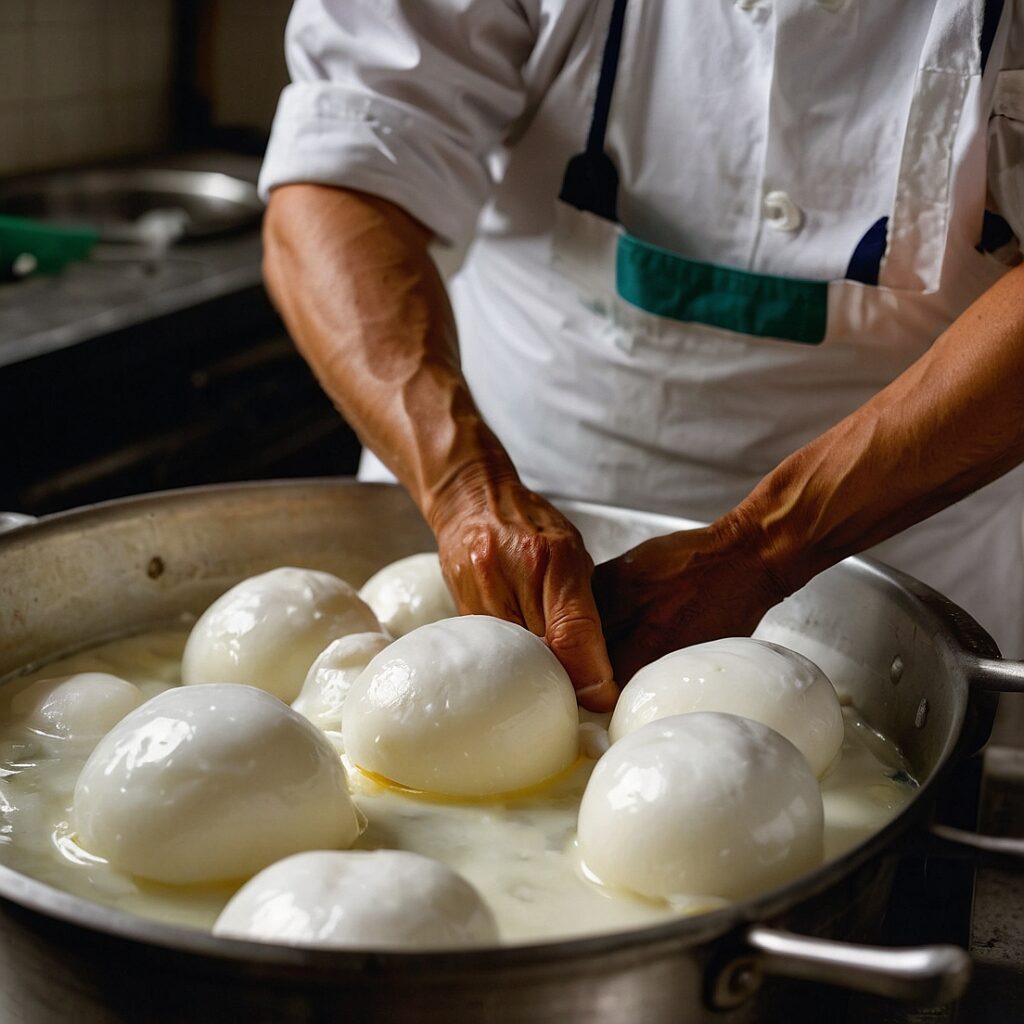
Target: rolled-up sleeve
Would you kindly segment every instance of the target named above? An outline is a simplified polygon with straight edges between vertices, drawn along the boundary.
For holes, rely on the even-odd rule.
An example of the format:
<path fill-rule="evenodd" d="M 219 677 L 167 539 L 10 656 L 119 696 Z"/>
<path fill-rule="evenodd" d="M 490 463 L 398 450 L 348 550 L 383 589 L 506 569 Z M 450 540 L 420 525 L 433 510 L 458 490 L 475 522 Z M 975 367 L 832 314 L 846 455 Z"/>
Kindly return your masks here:
<path fill-rule="evenodd" d="M 524 108 L 527 96 L 522 73 L 536 40 L 533 20 L 522 4 L 506 0 L 296 0 L 286 31 L 286 54 L 292 81 L 281 96 L 260 178 L 261 194 L 286 183 L 312 182 L 360 189 L 398 204 L 446 241 L 463 241 L 471 235 L 480 210 L 494 188 L 487 159 Z"/>

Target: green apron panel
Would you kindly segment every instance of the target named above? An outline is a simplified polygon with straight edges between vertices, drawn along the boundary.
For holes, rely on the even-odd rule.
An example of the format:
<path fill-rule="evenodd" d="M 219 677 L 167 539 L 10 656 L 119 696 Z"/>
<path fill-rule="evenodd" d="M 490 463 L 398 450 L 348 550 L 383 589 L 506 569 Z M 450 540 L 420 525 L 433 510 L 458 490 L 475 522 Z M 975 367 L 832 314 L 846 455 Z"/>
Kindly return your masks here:
<path fill-rule="evenodd" d="M 624 233 L 618 239 L 616 259 L 616 288 L 621 298 L 647 312 L 674 320 L 700 323 L 743 334 L 815 345 L 824 341 L 827 323 L 828 282 L 768 276 L 688 259 Z"/>

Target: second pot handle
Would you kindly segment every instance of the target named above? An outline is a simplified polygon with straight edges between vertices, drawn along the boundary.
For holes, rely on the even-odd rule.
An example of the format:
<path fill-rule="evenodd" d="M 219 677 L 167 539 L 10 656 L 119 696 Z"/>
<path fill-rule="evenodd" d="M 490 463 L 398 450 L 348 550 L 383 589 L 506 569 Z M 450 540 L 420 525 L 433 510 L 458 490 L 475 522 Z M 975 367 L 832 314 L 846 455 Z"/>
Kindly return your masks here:
<path fill-rule="evenodd" d="M 942 1005 L 958 998 L 966 988 L 971 969 L 971 959 L 963 949 L 953 945 L 939 944 L 914 947 L 887 947 L 863 945 L 803 936 L 754 924 L 743 934 L 745 949 L 727 962 L 711 980 L 707 998 L 716 1009 L 726 1009 L 738 1006 L 753 994 L 764 974 L 830 984 L 919 1005 Z"/>
<path fill-rule="evenodd" d="M 1019 870 L 1024 869 L 1024 838 L 988 835 L 941 824 L 933 824 L 929 829 L 925 849 L 927 853 L 942 855 L 954 854 L 998 867 Z"/>
<path fill-rule="evenodd" d="M 969 668 L 969 677 L 971 686 L 989 692 L 1024 693 L 1024 662 L 1009 660 L 971 656 Z"/>

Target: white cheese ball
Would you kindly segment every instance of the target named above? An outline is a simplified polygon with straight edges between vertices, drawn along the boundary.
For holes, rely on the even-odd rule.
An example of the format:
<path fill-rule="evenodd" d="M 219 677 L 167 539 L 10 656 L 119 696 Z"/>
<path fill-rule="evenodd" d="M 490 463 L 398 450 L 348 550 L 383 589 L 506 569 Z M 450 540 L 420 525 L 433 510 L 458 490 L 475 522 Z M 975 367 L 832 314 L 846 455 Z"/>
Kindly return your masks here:
<path fill-rule="evenodd" d="M 34 732 L 49 738 L 69 741 L 79 747 L 93 745 L 119 721 L 143 702 L 143 695 L 137 686 L 121 678 L 103 672 L 83 672 L 65 676 L 36 680 L 16 693 L 10 701 L 10 712 L 13 719 Z"/>
<path fill-rule="evenodd" d="M 383 633 L 357 633 L 333 641 L 316 659 L 310 668 L 298 698 L 292 703 L 292 707 L 319 728 L 328 731 L 341 731 L 342 707 L 353 682 L 375 656 L 391 643 L 391 638 Z"/>
<path fill-rule="evenodd" d="M 380 850 L 372 852 L 310 852 L 294 855 L 265 869 L 239 890 L 222 911 L 213 929 L 215 935 L 292 945 L 387 950 L 433 950 L 498 944 L 498 932 L 493 916 L 475 889 L 446 865 L 412 852 Z"/>
<path fill-rule="evenodd" d="M 838 697 L 827 676 L 812 662 L 796 652 L 765 641 L 748 638 L 725 638 L 672 652 L 638 671 L 622 691 L 609 728 L 612 743 L 645 724 L 663 717 L 701 711 L 715 711 L 744 716 L 769 726 L 790 740 L 806 757 L 816 775 L 822 776 L 838 755 L 844 739 L 844 724 Z"/>
<path fill-rule="evenodd" d="M 578 756 L 578 720 L 575 697 L 568 675 L 543 641 L 520 626 L 487 616 L 467 616 L 431 623 L 401 637 L 374 658 L 352 686 L 344 706 L 342 731 L 347 754 L 357 766 L 412 789 L 456 796 L 484 796 L 515 791 L 539 784 L 570 766 Z"/>
<path fill-rule="evenodd" d="M 202 685 L 165 691 L 128 715 L 103 738 L 86 763 L 75 786 L 72 825 L 81 845 L 123 871 L 162 883 L 186 885 L 247 878 L 280 858 L 305 849 L 349 847 L 359 833 L 359 821 L 347 788 L 346 772 L 330 743 L 311 723 L 272 696 L 257 688 L 237 685 Z"/>
<path fill-rule="evenodd" d="M 184 684 L 239 683 L 260 687 L 289 703 L 297 697 L 313 660 L 335 639 L 354 633 L 381 631 L 375 615 L 350 585 L 330 574 L 307 569 L 283 567 L 249 578 L 227 591 L 204 612 L 191 631 L 182 657 L 182 680 Z"/>
<path fill-rule="evenodd" d="M 586 868 L 604 884 L 652 898 L 670 900 L 696 896 L 743 900 L 788 882 L 821 864 L 823 845 L 823 807 L 819 785 L 805 758 L 791 743 L 769 727 L 744 717 L 715 713 L 696 713 L 657 720 L 620 739 L 598 762 L 583 795 L 578 818 L 578 847 Z"/>
<path fill-rule="evenodd" d="M 396 638 L 420 626 L 457 615 L 457 609 L 443 577 L 438 555 L 433 552 L 406 557 L 384 567 L 369 579 L 360 590 L 360 597 L 371 607 L 385 629 Z"/>

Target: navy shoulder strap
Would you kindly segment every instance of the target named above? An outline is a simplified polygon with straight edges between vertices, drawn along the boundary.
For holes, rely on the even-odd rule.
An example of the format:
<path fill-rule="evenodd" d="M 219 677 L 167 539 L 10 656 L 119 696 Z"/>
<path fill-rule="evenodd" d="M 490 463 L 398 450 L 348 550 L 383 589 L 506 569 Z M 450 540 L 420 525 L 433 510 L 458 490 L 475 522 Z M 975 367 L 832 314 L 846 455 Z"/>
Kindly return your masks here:
<path fill-rule="evenodd" d="M 619 181 L 617 169 L 605 149 L 605 139 L 620 55 L 627 0 L 615 0 L 605 42 L 593 113 L 585 150 L 572 158 L 567 165 L 560 193 L 561 200 L 579 209 L 588 211 L 611 221 L 617 221 L 617 204 Z"/>

